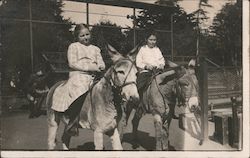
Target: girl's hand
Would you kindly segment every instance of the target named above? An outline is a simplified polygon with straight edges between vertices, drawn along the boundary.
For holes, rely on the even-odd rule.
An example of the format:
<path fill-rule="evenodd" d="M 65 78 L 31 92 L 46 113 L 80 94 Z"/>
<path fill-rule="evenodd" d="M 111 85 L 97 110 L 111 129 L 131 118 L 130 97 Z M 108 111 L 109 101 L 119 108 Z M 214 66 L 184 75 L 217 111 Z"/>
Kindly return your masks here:
<path fill-rule="evenodd" d="M 100 72 L 101 71 L 98 66 L 94 63 L 89 63 L 88 66 L 88 70 L 86 71 L 96 72 Z"/>
<path fill-rule="evenodd" d="M 159 69 L 164 69 L 164 65 L 162 64 L 160 64 L 159 67 Z"/>
<path fill-rule="evenodd" d="M 151 65 L 150 65 L 146 65 L 145 68 L 147 70 L 151 70 L 155 67 Z"/>
<path fill-rule="evenodd" d="M 102 71 L 106 69 L 105 68 L 104 66 L 100 66 L 99 69 L 100 70 Z"/>
<path fill-rule="evenodd" d="M 101 70 L 99 68 L 95 71 L 97 72 L 101 72 Z"/>
<path fill-rule="evenodd" d="M 101 70 L 96 66 L 94 66 L 92 70 L 92 71 L 97 72 L 101 72 Z"/>

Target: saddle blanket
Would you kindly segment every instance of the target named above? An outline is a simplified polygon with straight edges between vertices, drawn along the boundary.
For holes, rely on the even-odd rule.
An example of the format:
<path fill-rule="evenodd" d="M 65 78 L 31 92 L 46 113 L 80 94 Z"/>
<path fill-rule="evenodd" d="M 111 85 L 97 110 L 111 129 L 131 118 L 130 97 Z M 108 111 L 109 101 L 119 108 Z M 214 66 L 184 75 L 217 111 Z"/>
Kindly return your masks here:
<path fill-rule="evenodd" d="M 58 86 L 55 90 L 53 95 L 52 102 L 52 109 L 59 112 L 63 112 L 69 108 L 69 107 L 73 102 L 75 100 L 80 96 L 89 90 L 89 89 L 93 82 L 93 77 L 89 75 L 79 74 L 80 75 L 75 75 L 73 76 L 67 81 Z"/>

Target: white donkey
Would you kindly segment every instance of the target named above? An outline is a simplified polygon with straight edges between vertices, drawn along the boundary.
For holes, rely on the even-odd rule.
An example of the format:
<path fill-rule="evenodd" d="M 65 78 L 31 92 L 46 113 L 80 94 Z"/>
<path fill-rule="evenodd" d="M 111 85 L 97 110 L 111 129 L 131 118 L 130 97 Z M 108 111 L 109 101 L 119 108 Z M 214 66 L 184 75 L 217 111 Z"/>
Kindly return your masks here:
<path fill-rule="evenodd" d="M 136 84 L 136 77 L 137 69 L 133 61 L 128 57 L 124 57 L 119 53 L 112 47 L 109 44 L 108 46 L 109 53 L 114 64 L 108 69 L 104 75 L 91 89 L 88 93 L 83 104 L 81 108 L 79 119 L 79 124 L 82 128 L 86 128 L 94 130 L 94 140 L 95 150 L 103 150 L 103 135 L 107 134 L 111 137 L 112 146 L 114 150 L 123 150 L 117 128 L 117 122 L 120 120 L 117 120 L 121 114 L 120 105 L 115 103 L 118 102 L 139 101 L 139 96 Z M 50 90 L 47 97 L 48 113 L 48 149 L 53 150 L 56 145 L 56 136 L 60 121 L 63 121 L 66 126 L 69 122 L 69 119 L 65 113 L 58 112 L 52 109 L 51 109 L 54 91 L 62 82 L 55 84 Z M 62 142 L 63 142 L 63 149 L 68 151 L 71 136 L 64 131 Z"/>

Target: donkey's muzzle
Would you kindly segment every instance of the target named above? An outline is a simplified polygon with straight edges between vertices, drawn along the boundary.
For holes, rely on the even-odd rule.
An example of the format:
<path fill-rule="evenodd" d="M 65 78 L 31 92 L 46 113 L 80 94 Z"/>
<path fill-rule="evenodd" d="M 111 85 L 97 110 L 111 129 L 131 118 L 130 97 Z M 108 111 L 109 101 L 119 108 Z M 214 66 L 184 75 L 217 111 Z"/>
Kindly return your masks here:
<path fill-rule="evenodd" d="M 131 96 L 129 99 L 129 102 L 133 102 L 135 104 L 139 103 L 139 97 L 135 96 Z"/>

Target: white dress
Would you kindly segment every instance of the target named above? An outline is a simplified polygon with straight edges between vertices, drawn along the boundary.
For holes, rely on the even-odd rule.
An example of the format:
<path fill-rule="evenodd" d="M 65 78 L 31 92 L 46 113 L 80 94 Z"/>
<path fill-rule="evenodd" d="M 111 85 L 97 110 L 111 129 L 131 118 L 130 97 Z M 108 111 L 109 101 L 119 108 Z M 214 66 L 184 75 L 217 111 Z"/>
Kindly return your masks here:
<path fill-rule="evenodd" d="M 78 42 L 75 42 L 70 45 L 67 52 L 68 58 L 69 67 L 73 70 L 69 72 L 69 80 L 57 87 L 53 95 L 52 106 L 51 108 L 59 112 L 63 112 L 68 109 L 72 102 L 76 99 L 83 94 L 88 91 L 93 82 L 94 77 L 86 71 L 88 68 L 89 63 L 95 63 L 100 69 L 100 67 L 105 68 L 105 65 L 101 56 L 99 48 L 93 45 L 86 46 Z"/>
<path fill-rule="evenodd" d="M 163 68 L 165 65 L 165 60 L 162 54 L 162 53 L 158 47 L 155 47 L 151 48 L 146 45 L 142 47 L 141 47 L 136 57 L 136 66 L 144 70 L 145 66 L 153 66 L 159 68 Z"/>

